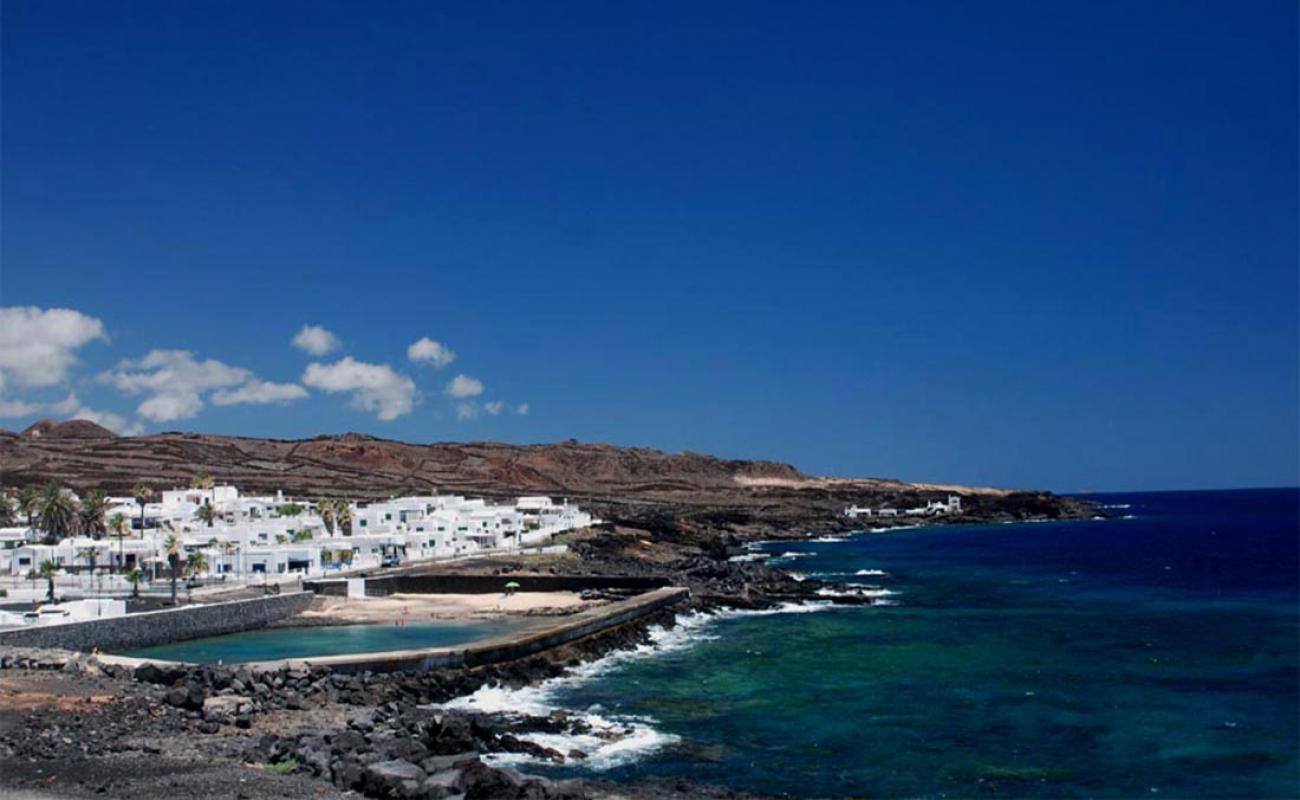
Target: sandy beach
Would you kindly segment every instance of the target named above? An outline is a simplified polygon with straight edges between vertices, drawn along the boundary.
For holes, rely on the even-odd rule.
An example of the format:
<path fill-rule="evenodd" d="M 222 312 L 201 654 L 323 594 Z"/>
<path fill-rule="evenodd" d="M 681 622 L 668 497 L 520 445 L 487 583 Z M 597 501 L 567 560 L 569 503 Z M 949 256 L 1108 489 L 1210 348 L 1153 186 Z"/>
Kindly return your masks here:
<path fill-rule="evenodd" d="M 395 594 L 383 597 L 354 598 L 318 597 L 299 619 L 326 619 L 342 623 L 372 623 L 383 624 L 403 621 L 412 622 L 432 620 L 483 619 L 510 615 L 533 616 L 551 616 L 571 613 L 601 604 L 605 601 L 584 601 L 574 592 L 528 592 L 509 595 L 499 593 L 485 594 Z"/>

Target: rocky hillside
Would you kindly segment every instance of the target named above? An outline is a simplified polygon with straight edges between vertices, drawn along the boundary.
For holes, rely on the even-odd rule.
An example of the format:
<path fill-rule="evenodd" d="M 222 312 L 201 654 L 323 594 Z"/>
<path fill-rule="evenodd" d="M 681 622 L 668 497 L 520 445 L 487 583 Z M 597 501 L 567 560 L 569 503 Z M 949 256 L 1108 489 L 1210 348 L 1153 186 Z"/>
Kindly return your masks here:
<path fill-rule="evenodd" d="M 186 484 L 199 471 L 249 491 L 283 490 L 290 495 L 308 497 L 335 495 L 379 497 L 400 493 L 456 493 L 503 497 L 534 493 L 568 497 L 593 507 L 607 518 L 651 529 L 775 530 L 791 526 L 833 528 L 842 526 L 838 511 L 849 502 L 907 507 L 941 496 L 953 487 L 873 479 L 831 479 L 808 477 L 790 465 L 767 461 L 727 460 L 695 453 L 670 454 L 654 450 L 570 441 L 553 444 L 457 443 L 412 444 L 355 434 L 299 440 L 261 439 L 179 433 L 121 438 L 90 422 L 39 422 L 21 433 L 0 432 L 0 479 L 6 487 L 53 480 L 80 490 L 96 487 L 123 493 L 140 480 L 159 488 Z M 971 515 L 983 517 L 1061 516 L 1082 513 L 1078 505 L 1047 493 L 961 488 Z"/>

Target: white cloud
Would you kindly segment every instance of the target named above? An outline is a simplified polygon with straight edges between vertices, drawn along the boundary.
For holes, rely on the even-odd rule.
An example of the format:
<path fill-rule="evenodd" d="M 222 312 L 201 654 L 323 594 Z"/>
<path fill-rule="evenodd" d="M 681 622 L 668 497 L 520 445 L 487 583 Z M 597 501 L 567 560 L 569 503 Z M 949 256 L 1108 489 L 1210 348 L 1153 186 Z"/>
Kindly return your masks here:
<path fill-rule="evenodd" d="M 106 338 L 102 322 L 72 309 L 43 309 L 36 307 L 0 307 L 0 388 L 10 385 L 33 387 L 53 386 L 63 382 L 69 369 L 76 361 L 75 351 L 90 342 Z"/>
<path fill-rule="evenodd" d="M 493 416 L 497 416 L 504 410 L 505 404 L 501 401 L 493 401 L 485 403 L 483 407 L 487 414 Z"/>
<path fill-rule="evenodd" d="M 140 403 L 136 410 L 139 415 L 156 422 L 166 422 L 192 418 L 198 414 L 203 408 L 203 401 L 196 393 L 169 393 L 153 395 Z"/>
<path fill-rule="evenodd" d="M 530 409 L 529 403 L 525 402 L 518 405 L 516 409 L 515 413 L 521 416 L 528 416 Z"/>
<path fill-rule="evenodd" d="M 155 349 L 141 359 L 121 361 L 114 369 L 101 374 L 99 379 L 128 394 L 146 393 L 150 395 L 137 408 L 137 414 L 156 422 L 167 422 L 194 417 L 203 408 L 202 393 L 241 385 L 253 378 L 252 373 L 244 369 L 230 366 L 213 359 L 198 361 L 190 351 Z"/>
<path fill-rule="evenodd" d="M 472 402 L 462 402 L 457 404 L 456 411 L 457 420 L 462 421 L 466 421 L 476 419 L 479 414 L 478 406 Z"/>
<path fill-rule="evenodd" d="M 141 359 L 121 361 L 115 368 L 100 375 L 99 379 L 128 394 L 148 394 L 136 409 L 139 415 L 155 422 L 167 422 L 190 418 L 198 414 L 204 406 L 204 395 L 213 391 L 212 402 L 221 405 L 256 403 L 287 402 L 307 396 L 307 392 L 294 384 L 278 384 L 261 381 L 249 370 L 228 365 L 213 359 L 197 360 L 189 350 L 153 350 Z"/>
<path fill-rule="evenodd" d="M 322 326 L 316 325 L 304 325 L 291 340 L 292 345 L 314 356 L 323 356 L 339 348 L 341 343 L 337 336 Z"/>
<path fill-rule="evenodd" d="M 389 421 L 411 412 L 418 397 L 415 385 L 410 378 L 396 372 L 386 364 L 371 364 L 357 361 L 348 356 L 332 364 L 310 363 L 301 379 L 304 384 L 330 393 L 351 392 L 351 405 L 355 408 L 376 413 L 380 420 Z"/>
<path fill-rule="evenodd" d="M 40 403 L 30 403 L 19 400 L 8 400 L 0 399 L 0 418 L 14 418 L 30 416 L 40 413 L 43 407 Z"/>
<path fill-rule="evenodd" d="M 484 392 L 484 385 L 480 380 L 463 374 L 457 374 L 446 386 L 446 393 L 453 398 L 461 399 L 479 396 Z"/>
<path fill-rule="evenodd" d="M 75 392 L 70 392 L 64 400 L 52 404 L 48 406 L 49 411 L 61 416 L 69 416 L 75 414 L 82 406 L 78 397 Z"/>
<path fill-rule="evenodd" d="M 233 390 L 225 389 L 215 392 L 210 399 L 214 405 L 225 406 L 243 404 L 257 405 L 274 404 L 283 404 L 307 397 L 309 393 L 302 387 L 293 383 L 273 383 L 254 379 L 243 386 Z"/>
<path fill-rule="evenodd" d="M 408 359 L 416 363 L 424 362 L 440 369 L 452 363 L 456 357 L 454 351 L 437 341 L 432 340 L 427 337 L 423 337 L 410 345 L 407 350 Z"/>

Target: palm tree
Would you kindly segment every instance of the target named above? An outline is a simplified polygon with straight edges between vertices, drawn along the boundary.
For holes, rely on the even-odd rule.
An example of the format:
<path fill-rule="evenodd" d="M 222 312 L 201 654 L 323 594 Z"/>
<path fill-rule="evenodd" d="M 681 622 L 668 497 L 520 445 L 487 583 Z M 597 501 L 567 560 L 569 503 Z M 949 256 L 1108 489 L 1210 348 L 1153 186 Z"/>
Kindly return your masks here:
<path fill-rule="evenodd" d="M 191 479 L 190 484 L 190 488 L 195 489 L 210 489 L 214 487 L 215 483 L 213 477 L 206 472 L 200 471 L 195 474 Z"/>
<path fill-rule="evenodd" d="M 325 527 L 330 536 L 334 536 L 335 526 L 334 504 L 332 500 L 326 499 L 321 499 L 316 502 L 314 506 L 316 513 L 320 516 Z"/>
<path fill-rule="evenodd" d="M 91 574 L 94 574 L 97 558 L 97 550 L 93 545 L 79 549 L 76 555 L 87 562 Z"/>
<path fill-rule="evenodd" d="M 139 585 L 144 577 L 144 573 L 139 568 L 133 568 L 126 573 L 125 577 L 132 585 L 132 598 L 139 598 Z"/>
<path fill-rule="evenodd" d="M 334 516 L 338 526 L 344 536 L 350 536 L 352 532 L 352 515 L 350 507 L 346 500 L 336 499 L 334 502 Z"/>
<path fill-rule="evenodd" d="M 173 533 L 168 535 L 162 544 L 170 569 L 171 597 L 171 604 L 176 605 L 178 575 L 183 547 L 180 538 Z"/>
<path fill-rule="evenodd" d="M 29 530 L 34 530 L 35 526 L 34 519 L 37 513 L 39 496 L 39 490 L 33 485 L 23 486 L 17 493 L 16 498 L 18 511 L 26 517 L 27 526 Z"/>
<path fill-rule="evenodd" d="M 81 502 L 80 517 L 81 532 L 98 538 L 107 532 L 105 516 L 108 505 L 107 497 L 104 491 L 95 489 L 88 492 Z"/>
<path fill-rule="evenodd" d="M 147 483 L 143 482 L 139 482 L 132 488 L 132 493 L 135 500 L 140 505 L 140 528 L 142 537 L 145 530 L 145 506 L 153 494 L 153 488 Z"/>
<path fill-rule="evenodd" d="M 13 500 L 7 491 L 0 494 L 0 527 L 5 527 L 13 525 L 15 519 L 14 512 Z"/>
<path fill-rule="evenodd" d="M 124 566 L 123 545 L 123 540 L 127 533 L 128 525 L 125 517 L 121 512 L 116 512 L 108 518 L 107 523 L 108 531 L 118 539 L 118 542 L 119 568 Z"/>
<path fill-rule="evenodd" d="M 187 559 L 185 566 L 185 571 L 188 576 L 197 576 L 208 571 L 209 567 L 207 559 L 205 554 L 201 552 L 196 552 Z"/>
<path fill-rule="evenodd" d="M 45 560 L 40 565 L 39 569 L 40 575 L 47 580 L 47 602 L 53 603 L 55 599 L 55 584 L 54 577 L 59 568 L 58 564 L 51 560 Z"/>
<path fill-rule="evenodd" d="M 213 527 L 215 518 L 215 512 L 213 508 L 206 500 L 195 512 L 194 517 L 199 520 L 205 522 L 208 527 Z"/>
<path fill-rule="evenodd" d="M 78 557 L 86 561 L 88 564 L 92 590 L 94 585 L 94 579 L 97 556 L 97 551 L 95 547 L 90 546 L 80 549 L 77 553 Z"/>
<path fill-rule="evenodd" d="M 74 534 L 77 522 L 77 504 L 69 494 L 56 483 L 51 481 L 42 490 L 38 499 L 38 510 L 41 520 L 41 526 L 45 533 L 45 544 L 55 544 L 61 539 Z"/>

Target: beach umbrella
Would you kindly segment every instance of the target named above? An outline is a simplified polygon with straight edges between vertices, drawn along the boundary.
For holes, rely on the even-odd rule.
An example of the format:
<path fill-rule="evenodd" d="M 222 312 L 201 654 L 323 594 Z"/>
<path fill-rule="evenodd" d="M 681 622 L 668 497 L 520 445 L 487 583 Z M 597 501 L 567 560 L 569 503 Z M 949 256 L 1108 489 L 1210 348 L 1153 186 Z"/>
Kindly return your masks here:
<path fill-rule="evenodd" d="M 505 588 L 510 589 L 518 589 L 521 587 L 520 583 L 514 581 L 510 581 L 505 584 Z"/>

